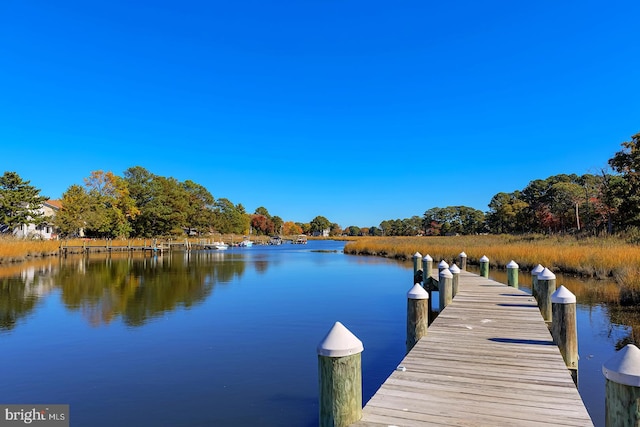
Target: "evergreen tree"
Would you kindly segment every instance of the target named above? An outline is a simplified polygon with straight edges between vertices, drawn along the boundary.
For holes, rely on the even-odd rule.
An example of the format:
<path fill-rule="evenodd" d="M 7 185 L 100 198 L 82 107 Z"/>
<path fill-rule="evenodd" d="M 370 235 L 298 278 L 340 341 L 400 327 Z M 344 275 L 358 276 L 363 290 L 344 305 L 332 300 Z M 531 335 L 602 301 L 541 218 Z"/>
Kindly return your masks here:
<path fill-rule="evenodd" d="M 44 214 L 42 210 L 42 205 L 49 198 L 44 196 L 40 196 L 40 190 L 31 185 L 29 181 L 23 181 L 19 175 L 15 172 L 6 172 L 0 178 L 0 225 L 7 226 L 7 231 L 12 232 L 15 228 L 25 224 L 40 224 L 44 219 Z"/>
<path fill-rule="evenodd" d="M 615 154 L 613 158 L 609 160 L 609 165 L 622 176 L 625 182 L 615 188 L 615 197 L 621 201 L 619 208 L 619 222 L 621 227 L 625 228 L 631 226 L 640 227 L 640 132 L 632 136 L 632 140 L 621 144 L 623 149 Z"/>

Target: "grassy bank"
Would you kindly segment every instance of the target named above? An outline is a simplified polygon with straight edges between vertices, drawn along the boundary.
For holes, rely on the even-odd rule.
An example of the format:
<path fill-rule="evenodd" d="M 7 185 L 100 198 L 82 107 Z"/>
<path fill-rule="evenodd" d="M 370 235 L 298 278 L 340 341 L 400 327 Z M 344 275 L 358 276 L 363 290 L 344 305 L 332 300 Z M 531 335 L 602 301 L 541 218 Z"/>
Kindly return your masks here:
<path fill-rule="evenodd" d="M 450 263 L 455 262 L 462 251 L 466 252 L 469 264 L 478 264 L 481 257 L 487 255 L 493 268 L 504 268 L 511 260 L 515 260 L 522 270 L 529 270 L 539 263 L 555 272 L 599 278 L 612 277 L 621 285 L 634 289 L 640 289 L 640 246 L 629 244 L 615 238 L 601 238 L 577 239 L 572 237 L 518 236 L 488 236 L 416 237 L 377 237 L 361 238 L 346 245 L 344 253 L 374 255 L 400 259 L 410 259 L 416 251 L 424 255 L 428 254 L 437 262 L 443 259 Z"/>
<path fill-rule="evenodd" d="M 0 264 L 5 264 L 19 262 L 34 258 L 58 255 L 59 242 L 55 241 L 37 240 L 31 240 L 17 239 L 10 237 L 0 237 Z"/>
<path fill-rule="evenodd" d="M 230 244 L 237 244 L 243 240 L 243 235 L 218 235 L 206 238 L 160 238 L 154 239 L 150 238 L 122 239 L 107 240 L 101 239 L 77 239 L 53 240 L 32 240 L 18 239 L 11 236 L 0 236 L 0 265 L 6 265 L 42 257 L 57 256 L 61 245 L 68 247 L 80 247 L 87 246 L 104 247 L 108 246 L 112 248 L 124 248 L 128 246 L 136 247 L 151 246 L 155 241 L 159 244 L 169 242 L 183 242 L 187 240 L 192 243 L 220 241 Z M 251 240 L 257 244 L 269 244 L 270 236 L 251 236 Z M 286 240 L 293 240 L 298 236 L 282 236 Z"/>

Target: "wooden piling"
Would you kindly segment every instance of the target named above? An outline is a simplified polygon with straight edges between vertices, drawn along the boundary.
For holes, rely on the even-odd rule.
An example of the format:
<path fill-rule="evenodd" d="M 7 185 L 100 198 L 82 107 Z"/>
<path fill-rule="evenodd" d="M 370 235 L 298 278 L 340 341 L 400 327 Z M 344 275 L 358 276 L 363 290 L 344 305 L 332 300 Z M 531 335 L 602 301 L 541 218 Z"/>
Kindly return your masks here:
<path fill-rule="evenodd" d="M 433 268 L 433 258 L 428 254 L 426 254 L 423 258 L 422 260 L 423 278 L 424 287 L 426 288 L 428 287 L 426 286 L 431 284 L 431 275 Z"/>
<path fill-rule="evenodd" d="M 319 392 L 319 426 L 324 427 L 346 427 L 362 418 L 362 380 L 361 353 L 364 349 L 361 341 L 339 322 L 336 322 L 332 328 L 318 346 Z"/>
<path fill-rule="evenodd" d="M 556 291 L 556 276 L 546 267 L 538 276 L 537 284 L 538 294 L 538 305 L 543 318 L 547 322 L 551 322 L 553 313 L 552 310 L 551 295 Z"/>
<path fill-rule="evenodd" d="M 617 352 L 615 356 L 603 364 L 603 373 L 606 379 L 605 412 L 605 427 L 628 427 L 640 425 L 640 349 L 632 344 L 627 344 L 623 349 Z"/>
<path fill-rule="evenodd" d="M 532 283 L 531 286 L 532 292 L 532 296 L 537 299 L 537 282 L 538 276 L 544 269 L 545 268 L 541 265 L 539 264 L 531 270 Z"/>
<path fill-rule="evenodd" d="M 455 264 L 453 264 L 449 269 L 449 270 L 452 274 L 452 297 L 454 298 L 458 292 L 459 286 L 459 282 L 460 268 Z"/>
<path fill-rule="evenodd" d="M 428 303 L 428 318 L 430 323 L 435 317 L 433 306 L 432 292 L 434 288 L 437 284 L 436 280 L 431 277 L 431 275 L 433 268 L 433 258 L 428 254 L 423 257 L 423 287 L 428 293 L 429 298 Z"/>
<path fill-rule="evenodd" d="M 578 353 L 576 309 L 576 296 L 563 286 L 561 286 L 551 295 L 552 309 L 552 325 L 551 332 L 554 343 L 558 346 L 567 367 L 571 372 L 575 384 L 577 385 L 578 361 Z"/>
<path fill-rule="evenodd" d="M 489 258 L 486 256 L 484 256 L 480 258 L 480 276 L 487 278 L 489 277 Z"/>
<path fill-rule="evenodd" d="M 453 276 L 448 268 L 442 270 L 439 274 L 439 306 L 440 313 L 448 305 L 452 302 L 453 297 L 452 286 L 452 282 Z"/>
<path fill-rule="evenodd" d="M 407 294 L 407 327 L 406 350 L 407 354 L 422 337 L 426 335 L 429 322 L 429 293 L 417 282 Z"/>
<path fill-rule="evenodd" d="M 414 276 L 415 278 L 418 273 L 418 272 L 422 270 L 422 255 L 418 252 L 416 252 L 413 256 L 413 269 Z"/>
<path fill-rule="evenodd" d="M 444 260 L 441 260 L 439 264 L 438 265 L 438 270 L 439 274 L 444 270 L 449 268 L 449 264 Z"/>
<path fill-rule="evenodd" d="M 466 271 L 467 265 L 467 254 L 463 251 L 458 255 L 459 267 L 462 270 Z"/>
<path fill-rule="evenodd" d="M 513 260 L 512 260 L 506 265 L 507 271 L 507 285 L 515 288 L 518 288 L 518 283 L 519 265 Z"/>

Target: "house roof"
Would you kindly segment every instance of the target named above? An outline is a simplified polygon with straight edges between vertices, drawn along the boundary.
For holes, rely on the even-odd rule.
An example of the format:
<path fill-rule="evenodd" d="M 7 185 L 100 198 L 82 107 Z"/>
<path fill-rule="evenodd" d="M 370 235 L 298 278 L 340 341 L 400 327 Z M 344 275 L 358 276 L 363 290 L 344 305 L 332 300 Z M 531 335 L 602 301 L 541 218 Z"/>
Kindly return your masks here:
<path fill-rule="evenodd" d="M 45 200 L 44 204 L 49 206 L 56 210 L 62 209 L 61 208 L 62 206 L 62 202 L 59 200 L 54 199 L 50 199 L 46 201 Z"/>

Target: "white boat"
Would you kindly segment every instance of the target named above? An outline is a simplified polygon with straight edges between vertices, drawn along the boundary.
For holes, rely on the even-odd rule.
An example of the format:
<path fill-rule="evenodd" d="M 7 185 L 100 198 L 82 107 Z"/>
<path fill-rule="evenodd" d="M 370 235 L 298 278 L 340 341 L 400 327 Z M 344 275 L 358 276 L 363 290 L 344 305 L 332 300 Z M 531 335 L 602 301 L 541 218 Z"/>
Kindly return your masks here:
<path fill-rule="evenodd" d="M 251 247 L 253 246 L 253 242 L 246 238 L 241 242 L 240 242 L 238 246 L 243 247 Z"/>
<path fill-rule="evenodd" d="M 208 249 L 224 250 L 228 249 L 229 246 L 225 243 L 221 241 L 215 241 L 205 245 L 205 248 Z"/>
<path fill-rule="evenodd" d="M 270 239 L 269 244 L 272 245 L 281 245 L 283 241 L 281 236 L 272 236 Z"/>

